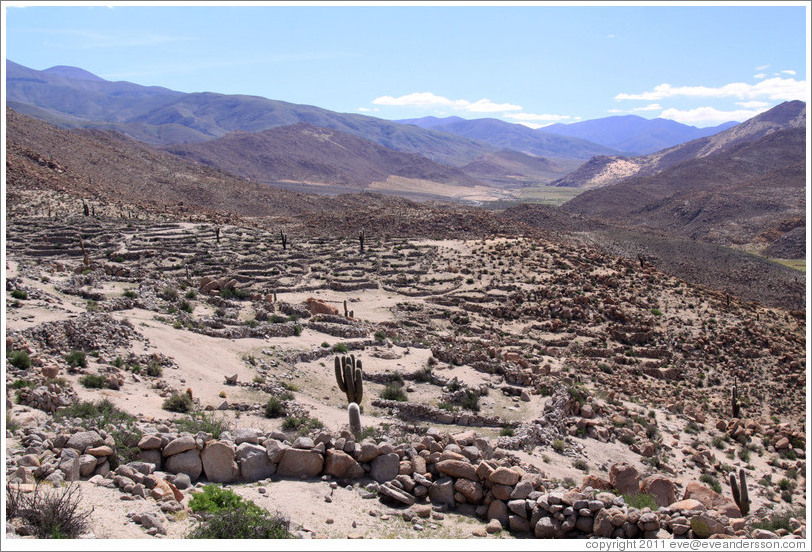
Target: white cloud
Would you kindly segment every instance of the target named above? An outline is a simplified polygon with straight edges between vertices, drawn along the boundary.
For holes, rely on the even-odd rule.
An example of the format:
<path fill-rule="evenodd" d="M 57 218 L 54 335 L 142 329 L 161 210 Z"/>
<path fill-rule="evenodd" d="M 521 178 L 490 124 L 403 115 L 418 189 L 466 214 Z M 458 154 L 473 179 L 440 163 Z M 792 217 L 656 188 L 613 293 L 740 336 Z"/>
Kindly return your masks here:
<path fill-rule="evenodd" d="M 479 113 L 488 113 L 510 111 L 522 111 L 522 106 L 506 103 L 499 104 L 485 98 L 473 102 L 462 99 L 454 100 L 428 92 L 418 92 L 397 97 L 389 96 L 382 96 L 375 99 L 371 102 L 377 105 L 419 107 L 445 107 L 457 110 Z"/>
<path fill-rule="evenodd" d="M 543 124 L 528 122 L 519 122 L 517 123 L 535 130 L 536 129 L 544 127 L 554 123 L 551 123 Z"/>
<path fill-rule="evenodd" d="M 646 106 L 634 108 L 633 111 L 648 111 L 661 110 L 662 108 L 659 104 L 653 103 L 655 104 L 650 104 Z"/>
<path fill-rule="evenodd" d="M 773 100 L 805 100 L 807 95 L 807 81 L 798 81 L 794 79 L 770 78 L 754 84 L 740 83 L 732 83 L 719 87 L 693 86 L 672 86 L 666 83 L 655 86 L 653 90 L 637 94 L 621 93 L 615 96 L 615 100 L 636 100 L 653 101 L 676 96 L 697 97 L 733 97 L 741 99 L 754 99 L 761 98 Z"/>
<path fill-rule="evenodd" d="M 783 70 L 779 72 L 781 73 L 790 75 L 794 75 L 793 76 L 797 74 L 796 71 L 792 70 Z"/>
<path fill-rule="evenodd" d="M 606 39 L 612 39 L 616 38 L 616 35 L 612 34 L 610 34 L 606 36 Z"/>
<path fill-rule="evenodd" d="M 682 110 L 672 108 L 664 110 L 660 115 L 661 118 L 674 120 L 684 124 L 695 125 L 708 126 L 720 124 L 729 121 L 744 121 L 753 117 L 765 111 L 766 109 L 723 111 L 718 110 L 712 107 L 701 107 L 696 109 Z"/>
<path fill-rule="evenodd" d="M 744 102 L 735 102 L 735 105 L 750 109 L 767 107 L 771 105 L 766 102 L 758 101 L 748 101 Z"/>
<path fill-rule="evenodd" d="M 372 108 L 360 107 L 356 109 L 360 112 L 376 112 L 380 110 L 377 108 Z"/>
<path fill-rule="evenodd" d="M 754 78 L 758 79 L 762 79 L 766 78 L 767 75 L 764 73 L 761 73 L 754 75 Z"/>
<path fill-rule="evenodd" d="M 768 65 L 762 65 L 755 68 L 757 71 L 761 71 L 765 70 L 771 66 Z"/>

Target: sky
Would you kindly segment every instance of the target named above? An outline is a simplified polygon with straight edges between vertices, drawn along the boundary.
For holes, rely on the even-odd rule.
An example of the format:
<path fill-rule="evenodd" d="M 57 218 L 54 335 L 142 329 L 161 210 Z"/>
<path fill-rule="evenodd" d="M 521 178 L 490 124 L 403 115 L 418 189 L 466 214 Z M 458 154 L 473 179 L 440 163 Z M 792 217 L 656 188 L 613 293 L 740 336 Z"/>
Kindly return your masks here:
<path fill-rule="evenodd" d="M 661 117 L 700 127 L 745 120 L 782 102 L 810 97 L 808 49 L 809 2 L 719 3 L 567 3 L 522 2 L 477 4 L 428 2 L 416 3 L 272 3 L 248 2 L 226 5 L 160 2 L 81 3 L 3 2 L 3 45 L 5 58 L 39 71 L 59 64 L 80 67 L 106 79 L 161 86 L 180 91 L 252 95 L 389 119 L 456 116 L 471 119 L 490 117 L 535 128 L 629 113 L 651 119 Z"/>

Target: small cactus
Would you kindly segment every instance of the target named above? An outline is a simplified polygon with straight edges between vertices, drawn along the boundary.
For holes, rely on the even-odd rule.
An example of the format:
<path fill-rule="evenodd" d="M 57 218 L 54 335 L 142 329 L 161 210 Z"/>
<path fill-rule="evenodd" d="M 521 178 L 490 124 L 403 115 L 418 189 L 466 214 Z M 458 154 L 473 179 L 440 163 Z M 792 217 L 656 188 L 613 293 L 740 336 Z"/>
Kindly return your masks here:
<path fill-rule="evenodd" d="M 734 501 L 739 508 L 742 515 L 745 516 L 749 513 L 750 503 L 746 480 L 746 473 L 743 467 L 739 469 L 739 481 L 737 482 L 736 476 L 732 471 L 729 475 L 729 480 Z"/>
<path fill-rule="evenodd" d="M 335 372 L 336 380 L 340 390 L 346 394 L 349 403 L 360 403 L 362 399 L 363 395 L 362 366 L 360 359 L 357 361 L 353 355 L 341 357 L 337 356 L 335 359 Z"/>
<path fill-rule="evenodd" d="M 281 231 L 280 230 L 280 235 L 282 244 L 283 246 L 283 250 L 286 250 L 287 242 L 287 235 L 285 232 Z"/>
<path fill-rule="evenodd" d="M 360 249 L 360 253 L 363 254 L 364 250 L 365 231 L 362 228 L 359 234 Z"/>
<path fill-rule="evenodd" d="M 358 442 L 360 441 L 362 434 L 362 429 L 360 417 L 360 408 L 357 403 L 351 402 L 348 406 L 348 413 L 350 430 Z"/>

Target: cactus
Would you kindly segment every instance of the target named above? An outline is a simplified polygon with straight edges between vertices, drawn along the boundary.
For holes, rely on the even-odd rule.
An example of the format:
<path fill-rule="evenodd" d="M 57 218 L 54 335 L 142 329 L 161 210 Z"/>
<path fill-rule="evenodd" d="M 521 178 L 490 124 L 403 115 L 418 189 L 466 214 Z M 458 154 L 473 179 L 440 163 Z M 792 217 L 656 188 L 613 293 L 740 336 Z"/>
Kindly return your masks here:
<path fill-rule="evenodd" d="M 359 234 L 360 249 L 360 253 L 363 254 L 364 250 L 365 231 L 362 228 Z"/>
<path fill-rule="evenodd" d="M 83 203 L 83 209 L 84 215 L 85 217 L 89 216 L 89 209 L 88 205 L 84 202 Z"/>
<path fill-rule="evenodd" d="M 280 230 L 280 235 L 282 244 L 283 246 L 283 250 L 286 250 L 287 240 L 287 235 L 285 232 L 281 231 Z"/>
<path fill-rule="evenodd" d="M 216 227 L 215 230 L 216 241 L 219 243 L 220 241 L 220 231 L 221 233 L 220 227 Z"/>
<path fill-rule="evenodd" d="M 362 434 L 362 429 L 360 417 L 360 409 L 357 403 L 351 402 L 348 406 L 348 413 L 350 430 L 358 442 L 360 441 Z"/>
<path fill-rule="evenodd" d="M 733 418 L 740 418 L 740 407 L 737 398 L 737 380 L 734 379 L 734 384 L 731 389 L 731 396 L 732 412 Z"/>
<path fill-rule="evenodd" d="M 362 367 L 361 361 L 355 359 L 354 355 L 341 357 L 337 356 L 335 359 L 335 372 L 336 380 L 340 390 L 346 394 L 349 403 L 355 403 L 360 404 L 363 396 Z"/>
<path fill-rule="evenodd" d="M 729 475 L 729 480 L 734 501 L 739 508 L 742 515 L 745 516 L 749 513 L 750 503 L 746 480 L 746 473 L 743 467 L 739 469 L 739 480 L 737 485 L 736 475 L 732 472 Z"/>
<path fill-rule="evenodd" d="M 345 318 L 349 318 L 349 314 L 347 306 L 347 302 L 346 299 L 343 301 L 344 313 Z"/>
<path fill-rule="evenodd" d="M 83 255 L 83 263 L 86 269 L 87 267 L 88 269 L 90 262 L 89 257 L 87 253 L 86 252 L 81 234 L 78 235 L 80 247 Z"/>

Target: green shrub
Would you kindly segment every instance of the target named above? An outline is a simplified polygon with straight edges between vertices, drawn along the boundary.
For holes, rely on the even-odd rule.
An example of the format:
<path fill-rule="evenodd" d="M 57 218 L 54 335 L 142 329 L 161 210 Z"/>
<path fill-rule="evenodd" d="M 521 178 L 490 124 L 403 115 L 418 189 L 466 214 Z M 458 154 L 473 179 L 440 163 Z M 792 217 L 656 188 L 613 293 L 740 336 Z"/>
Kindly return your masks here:
<path fill-rule="evenodd" d="M 243 289 L 231 287 L 227 287 L 220 291 L 220 296 L 225 299 L 229 299 L 244 300 L 250 298 L 250 292 Z"/>
<path fill-rule="evenodd" d="M 380 395 L 382 399 L 388 400 L 399 401 L 407 401 L 408 397 L 402 387 L 396 383 L 390 383 L 385 386 Z"/>
<path fill-rule="evenodd" d="M 135 291 L 130 289 L 123 291 L 123 296 L 127 298 L 135 298 L 137 295 Z"/>
<path fill-rule="evenodd" d="M 187 534 L 186 538 L 193 539 L 283 539 L 294 538 L 289 531 L 289 520 L 278 515 L 274 516 L 264 510 L 255 510 L 242 508 L 224 510 L 197 525 Z"/>
<path fill-rule="evenodd" d="M 21 369 L 29 369 L 32 365 L 31 361 L 30 356 L 27 351 L 15 350 L 7 354 L 7 357 L 12 365 L 16 368 Z"/>
<path fill-rule="evenodd" d="M 310 430 L 323 428 L 323 423 L 319 420 L 306 415 L 299 417 L 288 417 L 283 421 L 282 428 L 285 430 L 296 430 L 301 434 L 307 434 Z"/>
<path fill-rule="evenodd" d="M 180 431 L 195 434 L 199 432 L 210 433 L 216 439 L 220 437 L 221 433 L 229 429 L 229 422 L 222 416 L 216 417 L 212 414 L 204 412 L 195 412 L 186 417 L 176 420 L 175 425 Z"/>
<path fill-rule="evenodd" d="M 651 314 L 652 314 L 656 316 L 661 316 L 662 314 L 662 313 L 659 309 L 655 308 L 653 308 L 650 310 Z"/>
<path fill-rule="evenodd" d="M 197 294 L 195 290 L 191 289 L 190 289 L 185 293 L 185 298 L 188 300 L 192 300 L 196 298 Z"/>
<path fill-rule="evenodd" d="M 514 430 L 512 427 L 506 426 L 507 427 L 503 427 L 500 431 L 500 436 L 503 436 L 510 437 L 514 436 Z"/>
<path fill-rule="evenodd" d="M 162 408 L 171 412 L 186 413 L 191 411 L 193 407 L 193 402 L 191 397 L 185 393 L 174 393 L 166 398 L 162 404 Z"/>
<path fill-rule="evenodd" d="M 651 495 L 644 493 L 639 493 L 634 495 L 626 494 L 623 495 L 625 503 L 631 508 L 642 509 L 647 507 L 654 511 L 658 509 L 656 502 Z"/>
<path fill-rule="evenodd" d="M 16 290 L 12 290 L 11 295 L 13 298 L 21 300 L 26 300 L 28 297 L 27 292 L 26 292 L 22 290 L 14 289 Z"/>
<path fill-rule="evenodd" d="M 349 350 L 347 345 L 343 343 L 336 343 L 333 347 L 333 352 L 341 353 L 346 354 Z"/>
<path fill-rule="evenodd" d="M 162 376 L 163 370 L 160 364 L 154 361 L 147 366 L 146 370 L 146 374 L 151 377 L 158 377 Z"/>
<path fill-rule="evenodd" d="M 576 459 L 572 464 L 575 468 L 584 472 L 587 473 L 589 472 L 589 467 L 587 462 L 583 459 Z"/>
<path fill-rule="evenodd" d="M 721 484 L 717 478 L 710 474 L 705 473 L 700 476 L 700 481 L 707 485 L 717 493 L 722 493 L 722 488 Z"/>
<path fill-rule="evenodd" d="M 73 350 L 64 357 L 69 366 L 74 368 L 79 367 L 86 368 L 87 364 L 86 355 L 84 351 L 77 350 Z"/>
<path fill-rule="evenodd" d="M 192 313 L 193 311 L 193 307 L 190 302 L 185 299 L 181 301 L 179 309 L 183 311 L 188 313 Z"/>
<path fill-rule="evenodd" d="M 559 453 L 563 452 L 564 451 L 566 446 L 565 442 L 561 439 L 555 439 L 552 444 L 552 446 L 553 450 Z"/>
<path fill-rule="evenodd" d="M 466 390 L 466 395 L 462 398 L 461 403 L 461 407 L 470 410 L 474 412 L 479 412 L 480 408 L 479 401 L 479 395 L 469 389 L 470 390 Z"/>
<path fill-rule="evenodd" d="M 88 388 L 101 389 L 107 386 L 105 377 L 101 375 L 97 374 L 88 374 L 79 378 L 79 383 Z"/>
<path fill-rule="evenodd" d="M 793 518 L 800 520 L 805 520 L 805 511 L 802 507 L 795 509 L 790 509 L 779 512 L 775 512 L 768 516 L 759 518 L 759 520 L 752 523 L 752 528 L 766 530 L 774 532 L 783 529 L 791 533 L 792 529 L 788 521 Z"/>
<path fill-rule="evenodd" d="M 203 487 L 202 491 L 193 493 L 189 501 L 188 506 L 191 511 L 196 513 L 203 512 L 211 514 L 216 514 L 223 510 L 246 508 L 250 508 L 253 503 L 244 499 L 236 493 L 217 484 L 210 484 Z"/>
<path fill-rule="evenodd" d="M 36 382 L 26 379 L 19 379 L 12 382 L 11 387 L 14 389 L 30 388 L 32 389 L 36 386 Z"/>
<path fill-rule="evenodd" d="M 265 406 L 264 410 L 266 418 L 275 418 L 282 417 L 286 415 L 286 410 L 285 406 L 279 398 L 271 396 Z"/>

